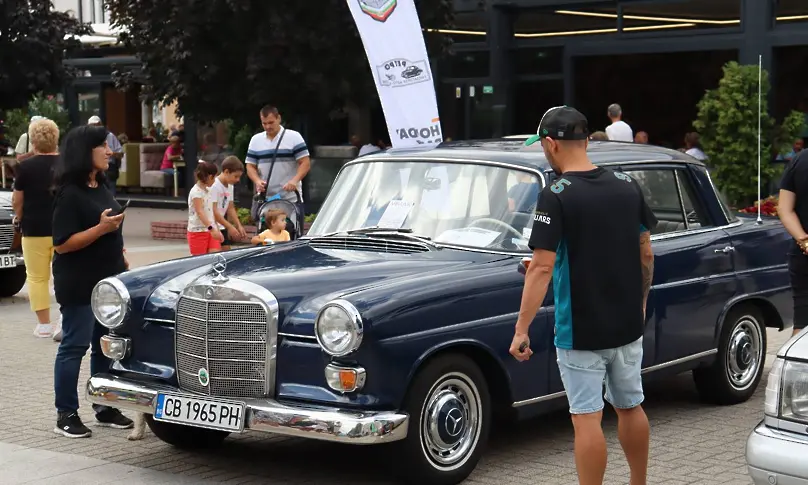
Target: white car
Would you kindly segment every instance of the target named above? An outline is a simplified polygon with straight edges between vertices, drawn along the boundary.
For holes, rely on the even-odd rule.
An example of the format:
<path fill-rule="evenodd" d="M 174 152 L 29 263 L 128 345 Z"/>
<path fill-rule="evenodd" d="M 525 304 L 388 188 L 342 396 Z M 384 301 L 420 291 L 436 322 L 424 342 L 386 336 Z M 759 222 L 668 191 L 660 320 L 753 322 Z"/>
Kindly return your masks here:
<path fill-rule="evenodd" d="M 13 296 L 19 292 L 25 284 L 26 278 L 25 268 L 21 250 L 19 234 L 15 230 L 12 224 L 13 212 L 11 205 L 11 192 L 0 192 L 0 298 Z"/>
<path fill-rule="evenodd" d="M 770 372 L 765 393 L 764 418 L 749 436 L 746 447 L 746 457 L 749 474 L 756 485 L 808 485 L 808 330 L 804 330 L 783 345 L 780 349 Z"/>

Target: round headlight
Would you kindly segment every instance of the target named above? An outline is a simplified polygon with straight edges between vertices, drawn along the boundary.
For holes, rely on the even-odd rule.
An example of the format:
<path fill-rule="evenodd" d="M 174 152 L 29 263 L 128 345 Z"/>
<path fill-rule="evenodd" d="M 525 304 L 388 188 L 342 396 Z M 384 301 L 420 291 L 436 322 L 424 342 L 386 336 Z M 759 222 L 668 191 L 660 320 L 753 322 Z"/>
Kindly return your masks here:
<path fill-rule="evenodd" d="M 350 303 L 344 300 L 335 300 L 325 305 L 318 314 L 315 323 L 315 332 L 318 343 L 326 353 L 337 357 L 347 355 L 358 349 L 362 340 L 363 332 L 362 319 L 357 309 Z"/>
<path fill-rule="evenodd" d="M 93 313 L 98 322 L 102 325 L 110 329 L 114 329 L 122 325 L 128 315 L 130 306 L 130 299 L 129 294 L 125 286 L 117 278 L 107 278 L 99 282 L 93 289 L 91 303 Z"/>

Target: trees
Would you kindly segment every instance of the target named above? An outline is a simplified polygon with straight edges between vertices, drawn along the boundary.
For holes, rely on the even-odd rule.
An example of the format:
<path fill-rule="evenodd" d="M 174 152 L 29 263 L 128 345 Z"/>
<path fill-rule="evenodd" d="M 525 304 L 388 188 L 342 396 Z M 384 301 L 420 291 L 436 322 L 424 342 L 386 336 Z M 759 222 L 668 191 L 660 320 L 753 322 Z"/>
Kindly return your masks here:
<path fill-rule="evenodd" d="M 724 66 L 724 74 L 717 89 L 707 91 L 698 105 L 698 118 L 692 125 L 700 134 L 701 142 L 717 185 L 725 194 L 730 204 L 737 207 L 745 206 L 757 199 L 758 115 L 758 66 L 741 65 L 733 61 Z M 761 139 L 761 186 L 766 187 L 779 174 L 779 168 L 771 164 L 772 154 L 788 151 L 793 142 L 803 130 L 804 119 L 801 113 L 793 111 L 778 125 L 773 117 L 768 114 L 767 96 L 770 89 L 768 73 L 764 70 L 761 85 L 762 98 Z"/>
<path fill-rule="evenodd" d="M 255 114 L 262 104 L 271 103 L 288 113 L 326 114 L 350 104 L 366 107 L 376 94 L 362 44 L 345 0 L 309 0 L 279 3 L 262 0 L 176 0 L 169 2 L 134 0 L 108 0 L 113 24 L 127 30 L 122 39 L 125 45 L 134 50 L 143 62 L 143 78 L 138 80 L 130 73 L 119 73 L 119 83 L 143 82 L 148 99 L 160 101 L 178 100 L 182 112 L 193 114 L 199 121 L 216 121 L 231 117 L 239 125 L 248 122 L 255 123 Z M 451 0 L 417 1 L 423 26 L 444 26 L 451 20 Z M 439 52 L 445 45 L 428 45 L 432 52 Z"/>
<path fill-rule="evenodd" d="M 33 115 L 43 116 L 54 121 L 59 128 L 61 133 L 65 134 L 68 130 L 70 126 L 69 115 L 57 101 L 54 96 L 38 94 L 32 98 L 26 107 L 7 112 L 6 126 L 8 138 L 16 142 L 20 135 L 27 132 L 30 119 Z"/>
<path fill-rule="evenodd" d="M 4 0 L 0 5 L 0 93 L 0 111 L 26 107 L 32 97 L 39 92 L 53 93 L 60 90 L 64 81 L 70 77 L 71 73 L 62 63 L 63 57 L 81 46 L 79 42 L 74 36 L 90 34 L 92 30 L 64 13 L 53 11 L 51 0 Z"/>

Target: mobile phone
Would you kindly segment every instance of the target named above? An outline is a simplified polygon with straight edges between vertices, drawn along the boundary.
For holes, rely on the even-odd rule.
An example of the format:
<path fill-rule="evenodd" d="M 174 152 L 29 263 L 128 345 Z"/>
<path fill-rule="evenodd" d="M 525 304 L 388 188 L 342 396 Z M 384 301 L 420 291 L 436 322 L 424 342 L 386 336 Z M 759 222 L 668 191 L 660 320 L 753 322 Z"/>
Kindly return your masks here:
<path fill-rule="evenodd" d="M 525 352 L 528 346 L 528 344 L 525 340 L 525 342 L 522 342 L 519 348 L 519 352 L 521 353 Z"/>
<path fill-rule="evenodd" d="M 118 211 L 117 215 L 123 214 L 124 212 L 128 207 L 131 202 L 131 199 L 127 199 L 122 205 L 120 210 Z"/>

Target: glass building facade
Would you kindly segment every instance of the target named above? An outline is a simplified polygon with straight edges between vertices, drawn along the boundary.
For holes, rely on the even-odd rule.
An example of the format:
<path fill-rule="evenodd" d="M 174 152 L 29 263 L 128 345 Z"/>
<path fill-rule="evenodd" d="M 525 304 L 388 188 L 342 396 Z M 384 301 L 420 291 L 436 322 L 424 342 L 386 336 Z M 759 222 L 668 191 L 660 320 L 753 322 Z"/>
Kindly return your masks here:
<path fill-rule="evenodd" d="M 427 35 L 449 36 L 454 42 L 452 55 L 435 62 L 438 101 L 445 138 L 466 139 L 535 132 L 540 117 L 549 107 L 569 103 L 588 115 L 592 129 L 603 129 L 609 122 L 605 110 L 610 103 L 622 104 L 625 119 L 637 131 L 648 131 L 652 143 L 678 148 L 696 116 L 696 105 L 706 89 L 716 88 L 724 64 L 730 60 L 756 65 L 760 56 L 771 77 L 770 110 L 778 118 L 792 109 L 808 113 L 808 7 L 808 0 L 491 0 L 482 4 L 477 0 L 456 0 L 455 24 L 449 29 L 433 29 L 424 24 Z"/>

